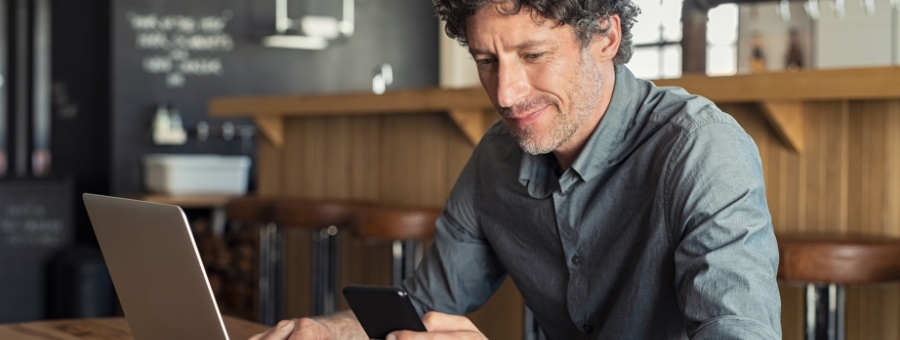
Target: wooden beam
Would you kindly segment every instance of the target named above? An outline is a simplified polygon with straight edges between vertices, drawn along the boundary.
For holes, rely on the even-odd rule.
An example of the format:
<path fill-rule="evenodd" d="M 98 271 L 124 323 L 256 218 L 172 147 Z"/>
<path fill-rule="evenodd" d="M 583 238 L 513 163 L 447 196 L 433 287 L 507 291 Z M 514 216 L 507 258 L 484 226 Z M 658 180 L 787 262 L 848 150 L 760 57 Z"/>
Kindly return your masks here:
<path fill-rule="evenodd" d="M 450 117 L 474 145 L 477 145 L 483 135 L 489 126 L 486 124 L 485 111 L 481 109 L 455 109 L 447 111 Z"/>
<path fill-rule="evenodd" d="M 801 153 L 804 148 L 804 132 L 803 103 L 798 101 L 763 101 L 758 103 L 761 110 L 774 128 L 777 134 L 785 144 L 797 153 Z"/>
<path fill-rule="evenodd" d="M 673 86 L 682 87 L 690 93 L 703 96 L 719 104 L 728 103 L 748 103 L 772 100 L 779 101 L 851 100 L 886 99 L 900 98 L 900 86 L 897 86 L 897 79 L 900 79 L 900 66 L 883 67 L 815 70 L 811 69 L 787 72 L 776 72 L 720 77 L 689 75 L 676 79 L 654 80 L 656 86 Z"/>
<path fill-rule="evenodd" d="M 277 148 L 281 148 L 284 144 L 284 129 L 283 118 L 279 116 L 272 116 L 254 115 L 253 118 L 259 131 Z"/>

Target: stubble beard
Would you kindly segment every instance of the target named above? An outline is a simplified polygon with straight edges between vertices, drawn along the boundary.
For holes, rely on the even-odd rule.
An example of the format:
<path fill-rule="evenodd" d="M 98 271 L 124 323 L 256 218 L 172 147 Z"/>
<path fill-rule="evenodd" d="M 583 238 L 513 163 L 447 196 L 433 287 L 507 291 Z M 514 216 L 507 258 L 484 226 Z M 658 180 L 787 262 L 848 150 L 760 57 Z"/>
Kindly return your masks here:
<path fill-rule="evenodd" d="M 506 108 L 499 110 L 501 116 L 505 116 L 513 111 L 530 110 L 548 105 L 554 106 L 558 114 L 554 118 L 547 132 L 542 135 L 535 131 L 533 126 L 529 125 L 521 128 L 514 128 L 507 125 L 522 149 L 529 154 L 536 155 L 549 153 L 557 149 L 571 138 L 571 137 L 586 120 L 596 108 L 601 94 L 602 75 L 599 66 L 592 60 L 589 52 L 585 50 L 582 54 L 582 58 L 578 78 L 573 87 L 571 98 L 571 109 L 563 110 L 558 101 L 547 97 L 541 97 L 518 104 L 513 108 Z"/>

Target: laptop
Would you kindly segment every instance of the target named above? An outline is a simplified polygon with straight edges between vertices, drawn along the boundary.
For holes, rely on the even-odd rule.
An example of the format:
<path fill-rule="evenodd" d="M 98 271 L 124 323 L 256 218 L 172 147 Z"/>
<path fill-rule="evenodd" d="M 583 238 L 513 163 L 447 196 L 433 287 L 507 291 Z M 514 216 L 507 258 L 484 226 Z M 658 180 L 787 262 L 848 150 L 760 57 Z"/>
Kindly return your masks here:
<path fill-rule="evenodd" d="M 199 256 L 197 248 L 184 212 L 177 206 L 146 202 L 85 193 L 83 197 L 90 219 L 126 318 L 135 339 L 191 339 L 228 340 L 227 333 Z"/>

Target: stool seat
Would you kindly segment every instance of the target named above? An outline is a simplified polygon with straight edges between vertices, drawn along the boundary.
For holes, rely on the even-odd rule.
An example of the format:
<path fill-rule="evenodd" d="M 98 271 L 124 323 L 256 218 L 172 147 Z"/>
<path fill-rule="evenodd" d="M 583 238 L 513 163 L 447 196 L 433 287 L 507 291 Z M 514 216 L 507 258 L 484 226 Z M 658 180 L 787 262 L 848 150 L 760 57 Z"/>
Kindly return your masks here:
<path fill-rule="evenodd" d="M 285 198 L 277 202 L 274 214 L 274 220 L 280 225 L 285 227 L 306 229 L 309 231 L 318 231 L 323 228 L 334 225 L 347 225 L 351 224 L 355 221 L 357 210 L 368 205 L 365 201 L 333 201 L 311 200 L 296 198 Z"/>
<path fill-rule="evenodd" d="M 777 237 L 780 256 L 777 278 L 788 283 L 800 283 L 805 285 L 805 340 L 843 340 L 845 336 L 845 315 L 846 309 L 845 284 L 869 284 L 900 280 L 900 240 L 882 237 L 852 236 L 811 236 L 783 235 Z"/>
<path fill-rule="evenodd" d="M 400 286 L 404 279 L 412 275 L 416 266 L 424 251 L 423 242 L 434 237 L 435 223 L 443 209 L 433 208 L 416 208 L 381 206 L 373 206 L 359 210 L 358 219 L 355 228 L 356 233 L 359 237 L 392 242 L 392 281 L 394 286 Z"/>
<path fill-rule="evenodd" d="M 411 208 L 389 207 L 369 207 L 360 210 L 356 227 L 356 233 L 363 238 L 368 238 L 405 241 L 410 240 L 425 240 L 433 238 L 435 230 L 435 222 L 442 212 L 440 208 Z"/>
<path fill-rule="evenodd" d="M 225 206 L 225 212 L 228 220 L 244 223 L 262 223 L 271 222 L 274 217 L 274 207 L 278 199 L 273 197 L 262 197 L 248 196 L 236 198 L 229 200 Z"/>
<path fill-rule="evenodd" d="M 895 239 L 857 236 L 783 236 L 778 238 L 780 261 L 777 274 L 778 278 L 788 282 L 850 284 L 858 284 L 896 281 L 900 280 L 900 240 Z"/>

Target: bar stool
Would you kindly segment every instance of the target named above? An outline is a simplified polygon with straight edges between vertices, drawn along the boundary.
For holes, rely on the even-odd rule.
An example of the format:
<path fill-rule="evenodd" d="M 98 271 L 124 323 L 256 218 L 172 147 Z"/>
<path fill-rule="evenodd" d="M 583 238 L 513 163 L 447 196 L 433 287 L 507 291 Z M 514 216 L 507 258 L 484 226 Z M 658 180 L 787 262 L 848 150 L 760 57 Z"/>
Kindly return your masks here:
<path fill-rule="evenodd" d="M 803 284 L 806 288 L 805 293 L 806 308 L 805 325 L 805 339 L 810 340 L 819 339 L 842 340 L 845 336 L 845 284 L 867 284 L 882 283 L 900 280 L 900 240 L 880 237 L 778 236 L 780 259 L 777 278 L 786 282 Z"/>
<path fill-rule="evenodd" d="M 259 269 L 258 281 L 259 293 L 259 322 L 268 325 L 274 325 L 281 317 L 283 297 L 281 293 L 283 287 L 280 266 L 281 262 L 280 249 L 280 238 L 276 238 L 277 228 L 273 222 L 274 218 L 274 208 L 277 198 L 271 197 L 255 197 L 249 196 L 232 199 L 227 202 L 224 209 L 227 221 L 245 226 L 258 228 L 259 236 L 259 257 L 258 261 Z"/>
<path fill-rule="evenodd" d="M 423 241 L 433 238 L 435 230 L 435 222 L 440 215 L 442 210 L 437 208 L 407 208 L 380 206 L 360 209 L 355 231 L 357 235 L 363 238 L 392 242 L 392 284 L 398 287 L 404 279 L 412 275 L 415 269 L 417 262 L 421 259 L 423 251 Z"/>
<path fill-rule="evenodd" d="M 336 309 L 339 279 L 338 238 L 340 229 L 352 227 L 356 219 L 357 210 L 366 205 L 363 201 L 320 201 L 304 199 L 290 198 L 280 200 L 275 207 L 274 218 L 276 225 L 285 228 L 292 228 L 312 232 L 313 239 L 311 248 L 313 265 L 312 272 L 312 312 L 313 316 L 333 313 Z"/>

